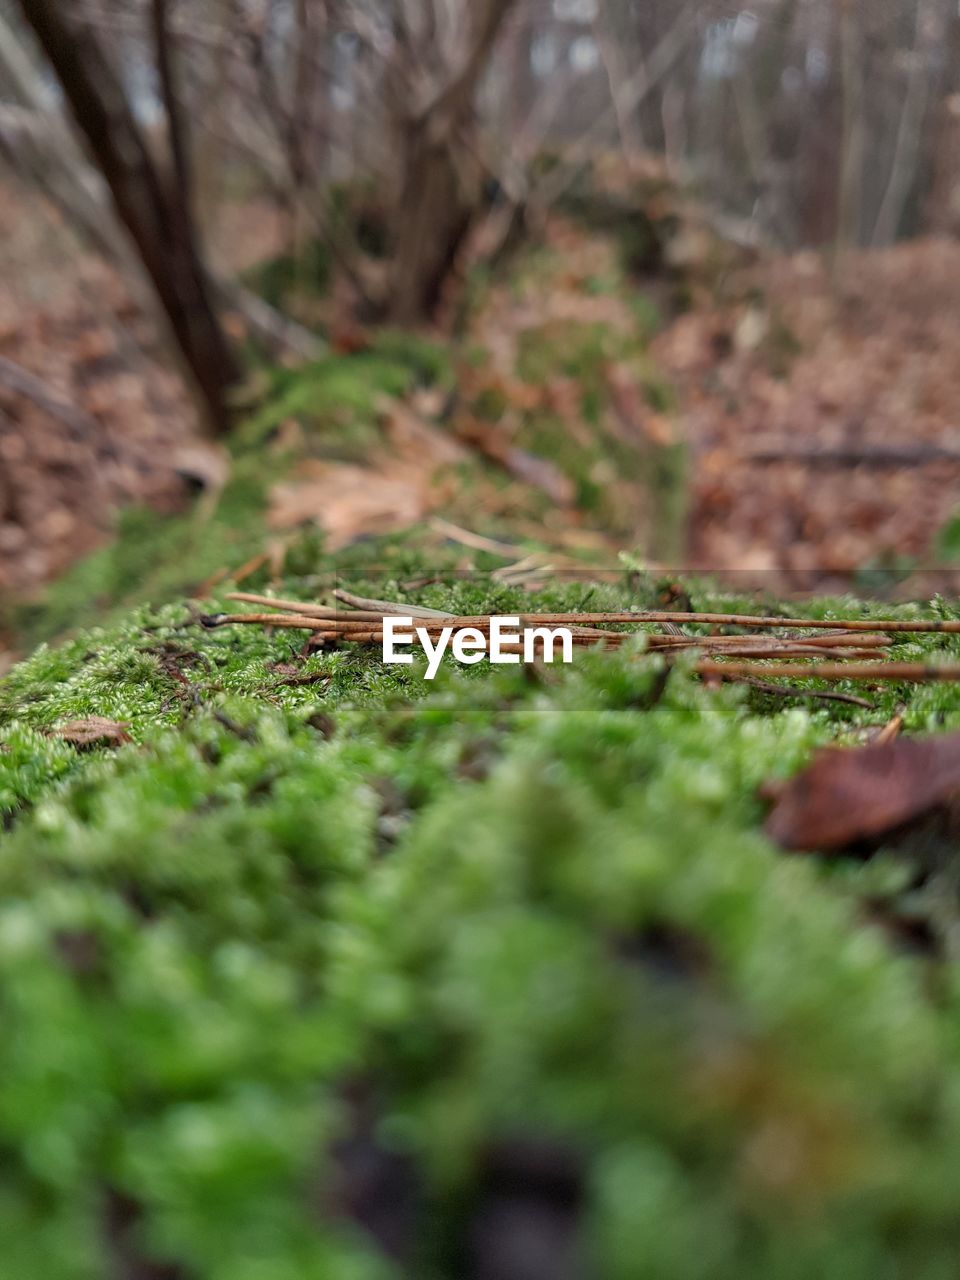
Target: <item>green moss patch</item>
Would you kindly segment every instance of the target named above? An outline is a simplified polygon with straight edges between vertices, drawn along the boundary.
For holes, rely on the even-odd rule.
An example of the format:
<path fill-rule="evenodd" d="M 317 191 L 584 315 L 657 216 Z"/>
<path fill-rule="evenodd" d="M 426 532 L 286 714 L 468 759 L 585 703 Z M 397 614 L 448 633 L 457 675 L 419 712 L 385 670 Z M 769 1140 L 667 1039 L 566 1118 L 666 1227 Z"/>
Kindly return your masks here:
<path fill-rule="evenodd" d="M 819 743 L 853 740 L 903 702 L 908 730 L 960 725 L 960 693 L 950 688 L 888 689 L 872 711 L 830 704 L 789 704 L 730 687 L 715 692 L 635 651 L 583 653 L 571 668 L 446 668 L 431 687 L 416 668 L 383 668 L 377 654 L 342 650 L 299 657 L 297 634 L 196 627 L 185 607 L 169 604 L 36 653 L 0 685 L 0 950 L 0 1263 L 5 1274 L 68 1280 L 144 1274 L 221 1280 L 510 1274 L 503 1250 L 524 1238 L 540 1260 L 526 1275 L 872 1277 L 886 1269 L 924 1278 L 951 1275 L 959 1242 L 955 1208 L 960 1191 L 956 969 L 945 934 L 933 956 L 909 953 L 864 911 L 883 866 L 784 857 L 761 837 L 758 783 L 797 770 Z M 440 571 L 416 601 L 461 611 L 652 604 L 655 584 L 559 583 L 540 595 Z M 415 550 L 380 546 L 281 585 L 284 594 L 316 595 L 319 575 L 335 570 L 359 590 L 401 599 Z M 58 724 L 93 714 L 127 722 L 130 744 L 83 751 L 49 733 Z M 752 607 L 692 586 L 697 607 Z M 904 657 L 942 649 L 935 635 L 903 643 Z M 814 612 L 869 607 L 823 600 Z"/>

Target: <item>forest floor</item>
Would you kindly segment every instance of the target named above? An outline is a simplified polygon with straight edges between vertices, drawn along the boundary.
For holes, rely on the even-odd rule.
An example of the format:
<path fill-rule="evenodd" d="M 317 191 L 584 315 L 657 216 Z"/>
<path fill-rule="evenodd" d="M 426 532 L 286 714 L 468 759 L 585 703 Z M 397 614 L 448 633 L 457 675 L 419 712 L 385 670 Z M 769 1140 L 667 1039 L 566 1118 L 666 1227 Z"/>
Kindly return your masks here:
<path fill-rule="evenodd" d="M 382 347 L 381 337 L 341 325 L 334 301 L 303 305 L 309 319 L 323 321 L 343 369 L 331 371 L 321 413 L 309 404 L 313 379 L 271 418 L 269 448 L 292 464 L 277 472 L 264 539 L 313 520 L 338 544 L 392 527 L 442 515 L 526 549 L 590 555 L 601 566 L 625 545 L 668 568 L 718 572 L 732 581 L 784 591 L 885 583 L 944 567 L 960 479 L 960 244 L 932 239 L 846 257 L 835 272 L 816 254 L 716 262 L 701 246 L 688 263 L 640 279 L 625 270 L 617 238 L 555 217 L 541 246 L 476 291 L 465 333 L 453 344 L 440 334 L 424 337 L 446 373 L 432 389 L 402 378 L 397 386 L 363 364 Z M 0 201 L 7 290 L 0 312 L 0 355 L 37 374 L 67 413 L 55 412 L 0 382 L 0 599 L 35 597 L 72 562 L 115 537 L 118 513 L 132 505 L 183 513 L 200 487 L 220 491 L 231 458 L 196 438 L 192 406 L 165 365 L 136 307 L 112 272 L 79 251 L 68 234 L 9 189 Z M 275 252 L 282 230 L 269 209 L 234 210 L 222 238 L 236 269 L 246 269 Z M 367 381 L 394 406 L 359 437 L 330 402 L 342 390 L 352 415 L 357 384 Z M 469 500 L 448 477 L 470 456 L 485 460 Z M 921 595 L 944 580 L 927 572 Z"/>
<path fill-rule="evenodd" d="M 953 1275 L 960 1241 L 960 881 L 956 866 L 960 683 L 888 677 L 732 682 L 646 650 L 671 638 L 646 619 L 636 640 L 578 651 L 573 664 L 519 666 L 387 666 L 376 647 L 309 643 L 302 631 L 229 621 L 235 588 L 316 603 L 344 586 L 363 596 L 461 614 L 692 609 L 783 618 L 785 588 L 895 579 L 931 557 L 956 502 L 956 463 L 881 463 L 856 451 L 954 447 L 953 301 L 943 278 L 960 267 L 952 244 L 919 244 L 869 258 L 845 286 L 808 259 L 634 280 L 613 241 L 561 219 L 508 276 L 479 283 L 462 339 L 329 327 L 329 353 L 301 367 L 257 367 L 230 451 L 196 450 L 185 399 L 157 364 L 130 372 L 122 344 L 138 318 L 110 284 L 32 298 L 9 315 L 0 349 L 54 386 L 56 411 L 3 392 L 5 623 L 22 660 L 0 681 L 0 1148 L 0 1272 L 54 1280 L 183 1275 L 203 1280 L 361 1280 L 594 1277 L 665 1280 L 869 1280 L 886 1272 L 938 1280 Z M 808 619 L 931 626 L 890 633 L 889 658 L 930 668 L 958 661 L 960 610 L 944 597 L 897 605 L 843 595 L 788 606 Z M 671 572 L 679 562 L 753 576 L 751 595 Z M 683 623 L 687 640 L 745 644 L 738 624 Z M 842 460 L 786 461 L 775 453 L 795 447 L 842 450 Z"/>
<path fill-rule="evenodd" d="M 793 691 L 709 684 L 634 643 L 578 653 L 571 666 L 444 667 L 430 682 L 422 663 L 388 668 L 375 648 L 306 646 L 300 632 L 222 624 L 229 585 L 207 586 L 196 601 L 149 605 L 160 579 L 129 564 L 138 605 L 114 614 L 19 663 L 0 684 L 0 957 L 5 1033 L 0 1040 L 0 1140 L 6 1153 L 0 1256 L 4 1274 L 71 1280 L 158 1275 L 374 1280 L 478 1276 L 633 1280 L 638 1252 L 652 1280 L 766 1280 L 816 1274 L 832 1280 L 868 1280 L 885 1270 L 935 1280 L 953 1274 L 960 1193 L 956 815 L 942 799 L 956 785 L 957 732 L 960 727 L 960 685 L 849 681 L 831 688 L 859 701 L 825 701 L 818 680 Z M 324 553 L 303 529 L 287 541 L 281 562 L 249 570 L 243 586 L 311 602 L 334 587 L 456 613 L 646 609 L 660 602 L 660 583 L 625 563 L 615 577 L 504 576 L 499 548 L 473 551 L 469 575 L 457 544 L 399 532 Z M 949 603 L 881 607 L 848 599 L 806 602 L 806 617 L 957 621 Z M 930 663 L 957 659 L 957 635 L 898 635 L 895 656 Z M 758 603 L 686 581 L 692 607 L 741 613 Z M 790 800 L 765 821 L 771 794 L 799 772 Z M 101 594 L 116 586 L 102 557 L 93 580 Z M 64 627 L 92 601 L 80 582 Z M 815 764 L 820 747 L 851 748 Z"/>

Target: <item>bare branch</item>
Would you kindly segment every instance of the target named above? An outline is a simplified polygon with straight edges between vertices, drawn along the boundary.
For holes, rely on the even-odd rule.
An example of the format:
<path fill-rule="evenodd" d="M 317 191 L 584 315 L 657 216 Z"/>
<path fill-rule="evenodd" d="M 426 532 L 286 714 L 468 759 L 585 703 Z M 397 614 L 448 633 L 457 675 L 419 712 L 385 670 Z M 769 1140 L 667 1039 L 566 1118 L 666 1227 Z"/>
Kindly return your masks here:
<path fill-rule="evenodd" d="M 448 121 L 455 120 L 472 97 L 505 20 L 516 0 L 486 0 L 475 19 L 472 44 L 463 66 L 433 100 L 425 105 L 419 113 L 421 121 L 431 118 L 441 126 Z"/>
<path fill-rule="evenodd" d="M 698 29 L 702 8 L 699 0 L 689 0 L 672 25 L 634 75 L 621 86 L 619 112 L 624 113 L 635 111 L 667 75 L 686 50 Z M 542 207 L 551 205 L 566 190 L 586 164 L 610 124 L 614 109 L 612 104 L 592 124 L 571 150 L 564 162 L 543 182 L 535 193 L 537 203 Z"/>

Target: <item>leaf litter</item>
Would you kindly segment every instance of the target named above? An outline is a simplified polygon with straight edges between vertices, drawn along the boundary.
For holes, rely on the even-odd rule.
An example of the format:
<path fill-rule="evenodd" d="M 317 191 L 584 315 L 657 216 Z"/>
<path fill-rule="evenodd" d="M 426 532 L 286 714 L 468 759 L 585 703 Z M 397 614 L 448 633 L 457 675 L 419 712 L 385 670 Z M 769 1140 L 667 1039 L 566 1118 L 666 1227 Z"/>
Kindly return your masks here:
<path fill-rule="evenodd" d="M 896 737 L 855 748 L 829 747 L 821 750 L 808 767 L 786 783 L 768 784 L 765 794 L 774 801 L 765 824 L 765 834 L 786 850 L 839 851 L 865 839 L 878 837 L 930 812 L 960 792 L 960 732 L 926 737 Z"/>

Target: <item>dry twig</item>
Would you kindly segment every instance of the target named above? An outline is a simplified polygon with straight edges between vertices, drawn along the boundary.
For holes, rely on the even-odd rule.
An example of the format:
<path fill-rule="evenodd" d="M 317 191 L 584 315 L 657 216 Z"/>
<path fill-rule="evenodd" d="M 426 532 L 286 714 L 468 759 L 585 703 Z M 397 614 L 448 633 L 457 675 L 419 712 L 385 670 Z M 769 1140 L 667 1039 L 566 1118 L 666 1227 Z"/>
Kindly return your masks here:
<path fill-rule="evenodd" d="M 707 679 L 741 681 L 779 696 L 823 697 L 869 707 L 870 703 L 853 695 L 770 684 L 769 680 L 960 681 L 960 665 L 884 661 L 881 652 L 891 644 L 890 633 L 960 633 L 960 622 L 952 620 L 873 620 L 774 618 L 731 614 L 652 611 L 643 613 L 518 613 L 521 627 L 566 627 L 577 647 L 605 646 L 614 650 L 640 634 L 646 645 L 645 651 L 667 656 L 692 651 L 697 655 L 690 669 Z M 435 640 L 444 630 L 471 628 L 489 637 L 493 623 L 490 615 L 458 616 L 413 605 L 366 598 L 339 589 L 332 593 L 338 605 L 320 605 L 247 593 L 232 593 L 228 598 L 281 612 L 211 615 L 200 620 L 207 627 L 241 624 L 307 630 L 320 642 L 348 642 L 361 645 L 382 645 L 386 618 L 400 616 L 412 618 L 413 639 Z M 674 622 L 810 631 L 814 634 L 776 636 L 668 634 L 602 629 L 606 626 L 655 625 Z M 522 645 L 504 646 L 510 652 L 522 652 Z"/>

